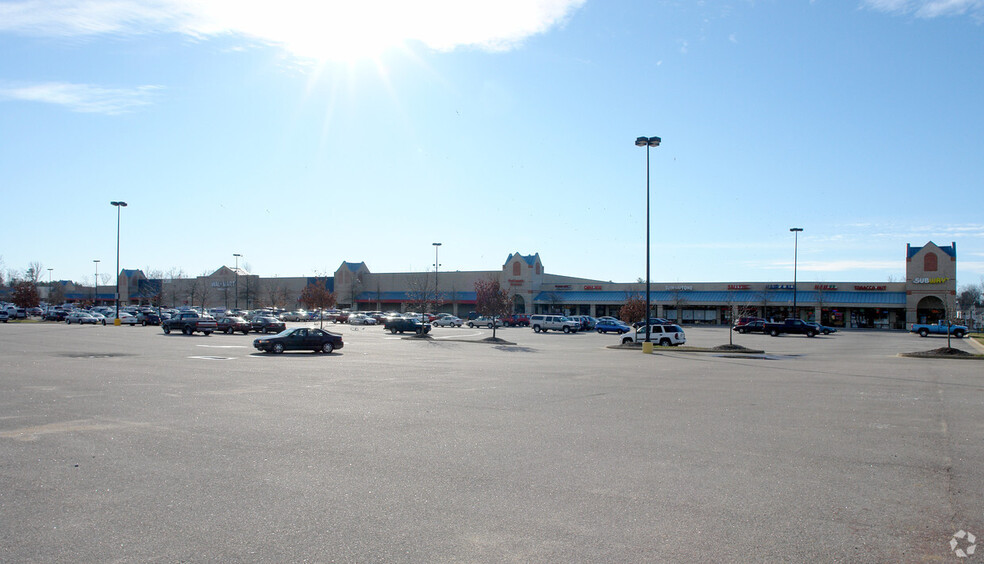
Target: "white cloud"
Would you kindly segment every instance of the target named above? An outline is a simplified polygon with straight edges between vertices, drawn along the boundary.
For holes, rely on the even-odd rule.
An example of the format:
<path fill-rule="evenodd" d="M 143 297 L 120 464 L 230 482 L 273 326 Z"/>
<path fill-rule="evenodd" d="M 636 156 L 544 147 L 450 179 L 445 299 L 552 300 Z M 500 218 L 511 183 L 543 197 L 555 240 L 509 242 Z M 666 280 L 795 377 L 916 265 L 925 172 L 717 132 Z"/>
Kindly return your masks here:
<path fill-rule="evenodd" d="M 75 112 L 114 115 L 128 113 L 139 107 L 149 105 L 155 93 L 161 87 L 153 86 L 143 86 L 129 89 L 107 88 L 93 85 L 50 82 L 34 84 L 9 86 L 0 85 L 0 99 L 40 102 L 63 106 Z"/>
<path fill-rule="evenodd" d="M 347 58 L 352 54 L 418 41 L 433 49 L 445 51 L 461 47 L 476 47 L 489 50 L 510 49 L 530 37 L 561 24 L 587 0 L 498 0 L 494 2 L 471 0 L 377 0 L 373 2 L 354 2 L 350 0 L 281 0 L 275 3 L 250 0 L 22 0 L 0 4 L 0 30 L 29 35 L 56 36 L 128 35 L 158 33 L 179 33 L 197 37 L 236 35 L 283 47 L 295 55 L 314 58 Z"/>
<path fill-rule="evenodd" d="M 984 21 L 984 0 L 862 0 L 863 5 L 882 12 L 907 15 L 911 14 L 916 17 L 929 19 L 939 17 L 968 15 L 978 21 Z"/>

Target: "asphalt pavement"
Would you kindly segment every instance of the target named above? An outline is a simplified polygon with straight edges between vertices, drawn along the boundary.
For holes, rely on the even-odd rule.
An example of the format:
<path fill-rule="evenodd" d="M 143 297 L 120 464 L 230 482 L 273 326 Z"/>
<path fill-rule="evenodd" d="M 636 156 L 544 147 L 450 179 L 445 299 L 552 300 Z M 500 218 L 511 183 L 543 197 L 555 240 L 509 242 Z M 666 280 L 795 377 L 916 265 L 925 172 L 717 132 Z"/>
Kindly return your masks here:
<path fill-rule="evenodd" d="M 843 331 L 828 337 L 733 335 L 734 342 L 767 352 L 761 356 L 657 350 L 656 354 L 612 349 L 616 335 L 536 333 L 509 327 L 496 332 L 516 345 L 480 344 L 492 331 L 437 327 L 429 340 L 400 338 L 375 327 L 327 326 L 343 334 L 346 347 L 330 355 L 310 353 L 260 354 L 251 348 L 255 335 L 164 335 L 159 328 L 10 323 L 0 326 L 0 562 L 26 562 L 974 562 L 969 535 L 984 535 L 984 365 L 981 361 L 902 358 L 898 354 L 942 347 L 946 340 L 883 331 Z M 687 328 L 688 344 L 709 347 L 730 342 L 725 328 Z M 979 354 L 965 338 L 956 345 Z"/>

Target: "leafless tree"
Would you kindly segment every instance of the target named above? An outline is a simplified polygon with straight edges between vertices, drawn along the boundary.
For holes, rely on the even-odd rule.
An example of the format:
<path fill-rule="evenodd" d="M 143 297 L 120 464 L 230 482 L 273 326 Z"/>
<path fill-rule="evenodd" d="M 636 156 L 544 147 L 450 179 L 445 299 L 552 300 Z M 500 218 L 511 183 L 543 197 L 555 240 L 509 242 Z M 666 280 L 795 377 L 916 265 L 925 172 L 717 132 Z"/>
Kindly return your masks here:
<path fill-rule="evenodd" d="M 37 285 L 41 278 L 44 269 L 43 265 L 39 260 L 30 262 L 26 271 L 25 278 L 33 284 Z"/>
<path fill-rule="evenodd" d="M 508 290 L 501 288 L 498 277 L 493 277 L 487 280 L 479 280 L 475 282 L 476 300 L 476 310 L 480 315 L 492 317 L 492 323 L 493 331 L 492 340 L 496 339 L 496 319 L 511 314 L 512 301 L 509 296 Z"/>

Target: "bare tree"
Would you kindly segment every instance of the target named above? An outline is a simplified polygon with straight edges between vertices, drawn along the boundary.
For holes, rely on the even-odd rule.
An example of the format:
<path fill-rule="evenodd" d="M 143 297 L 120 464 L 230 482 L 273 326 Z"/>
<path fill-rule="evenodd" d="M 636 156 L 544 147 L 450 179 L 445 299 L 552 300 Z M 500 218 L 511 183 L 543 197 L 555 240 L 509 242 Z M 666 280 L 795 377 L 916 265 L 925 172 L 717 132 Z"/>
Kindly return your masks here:
<path fill-rule="evenodd" d="M 620 320 L 630 325 L 640 320 L 647 323 L 646 314 L 646 305 L 645 300 L 637 296 L 632 296 L 627 299 L 620 309 L 618 315 Z"/>
<path fill-rule="evenodd" d="M 336 295 L 327 288 L 327 277 L 319 277 L 305 287 L 300 296 L 300 300 L 309 310 L 319 310 L 320 314 L 321 326 L 323 329 L 324 317 L 324 310 L 334 307 L 336 300 Z"/>
<path fill-rule="evenodd" d="M 43 271 L 43 265 L 39 260 L 30 262 L 26 271 L 25 278 L 33 284 L 37 285 L 41 278 Z"/>
<path fill-rule="evenodd" d="M 492 317 L 492 322 L 493 332 L 492 339 L 496 340 L 496 319 L 510 314 L 512 305 L 508 290 L 500 288 L 500 282 L 496 276 L 487 280 L 479 280 L 475 282 L 476 300 L 476 310 L 480 315 Z"/>

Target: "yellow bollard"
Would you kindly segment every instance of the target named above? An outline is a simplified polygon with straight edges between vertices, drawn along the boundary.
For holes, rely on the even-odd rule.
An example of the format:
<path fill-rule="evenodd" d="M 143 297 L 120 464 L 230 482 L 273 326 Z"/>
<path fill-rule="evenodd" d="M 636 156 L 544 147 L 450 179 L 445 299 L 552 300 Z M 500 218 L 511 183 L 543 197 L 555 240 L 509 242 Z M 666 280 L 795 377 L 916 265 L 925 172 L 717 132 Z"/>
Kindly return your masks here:
<path fill-rule="evenodd" d="M 114 321 L 114 326 L 119 326 L 121 325 L 121 321 L 119 318 L 115 318 Z"/>
<path fill-rule="evenodd" d="M 646 342 L 644 341 L 642 344 L 642 352 L 645 354 L 653 354 L 654 350 L 654 343 L 650 341 Z"/>

